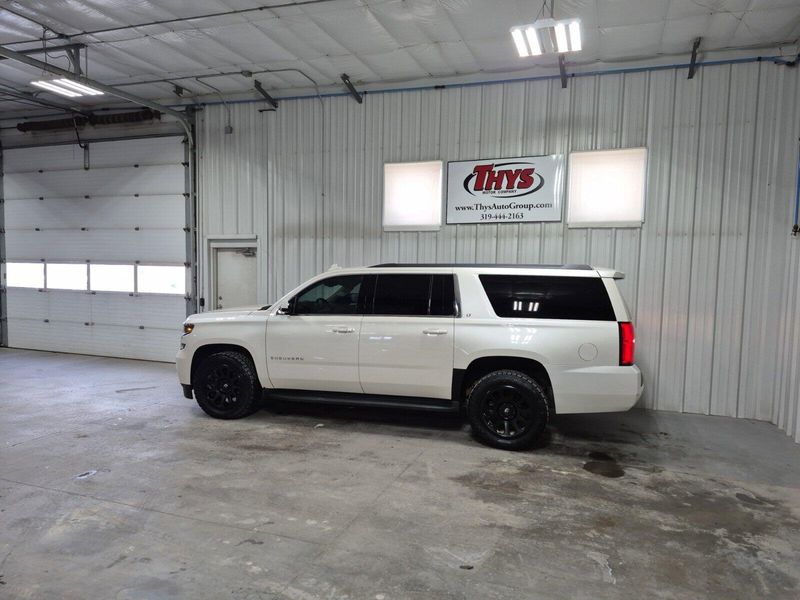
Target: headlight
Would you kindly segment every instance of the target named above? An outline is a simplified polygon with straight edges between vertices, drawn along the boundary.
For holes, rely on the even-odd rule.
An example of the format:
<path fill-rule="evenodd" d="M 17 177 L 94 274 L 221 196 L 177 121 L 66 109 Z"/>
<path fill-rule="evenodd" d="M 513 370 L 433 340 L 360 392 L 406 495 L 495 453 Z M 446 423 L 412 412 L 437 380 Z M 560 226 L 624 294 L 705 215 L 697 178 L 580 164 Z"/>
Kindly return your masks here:
<path fill-rule="evenodd" d="M 194 324 L 188 323 L 184 323 L 183 326 L 183 331 L 184 335 L 192 333 L 193 329 L 195 328 Z"/>

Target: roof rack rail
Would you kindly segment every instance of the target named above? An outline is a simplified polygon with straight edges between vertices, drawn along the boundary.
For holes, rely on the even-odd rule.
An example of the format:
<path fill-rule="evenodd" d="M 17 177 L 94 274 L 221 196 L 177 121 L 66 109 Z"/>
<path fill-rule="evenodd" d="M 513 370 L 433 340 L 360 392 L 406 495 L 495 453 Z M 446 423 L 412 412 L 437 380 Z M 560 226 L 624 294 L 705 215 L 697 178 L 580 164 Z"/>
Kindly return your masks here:
<path fill-rule="evenodd" d="M 397 268 L 420 267 L 426 268 L 439 267 L 489 268 L 526 268 L 549 269 L 576 270 L 592 270 L 591 266 L 583 264 L 565 264 L 561 265 L 549 264 L 504 264 L 482 263 L 383 263 L 381 264 L 370 265 L 370 268 Z"/>

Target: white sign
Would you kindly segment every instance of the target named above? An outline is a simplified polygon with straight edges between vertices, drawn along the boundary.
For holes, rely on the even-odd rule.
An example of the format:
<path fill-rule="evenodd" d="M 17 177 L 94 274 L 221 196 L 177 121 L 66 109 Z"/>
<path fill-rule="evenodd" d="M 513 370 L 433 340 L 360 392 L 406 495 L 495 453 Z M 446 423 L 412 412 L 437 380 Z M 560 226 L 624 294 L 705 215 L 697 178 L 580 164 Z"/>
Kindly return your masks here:
<path fill-rule="evenodd" d="M 448 162 L 447 201 L 447 224 L 555 221 L 561 221 L 564 178 L 564 155 L 550 155 L 513 158 L 506 158 Z"/>

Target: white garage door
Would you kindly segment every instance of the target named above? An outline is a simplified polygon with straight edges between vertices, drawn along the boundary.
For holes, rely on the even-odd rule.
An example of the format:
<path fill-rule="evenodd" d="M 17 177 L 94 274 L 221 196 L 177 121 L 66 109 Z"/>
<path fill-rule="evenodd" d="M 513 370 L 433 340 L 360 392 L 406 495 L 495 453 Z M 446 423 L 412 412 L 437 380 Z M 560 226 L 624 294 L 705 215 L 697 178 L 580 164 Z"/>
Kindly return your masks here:
<path fill-rule="evenodd" d="M 186 267 L 185 200 L 186 177 L 183 139 L 173 137 L 90 143 L 88 170 L 84 168 L 84 151 L 77 144 L 8 150 L 3 153 L 5 206 L 8 346 L 13 347 L 130 358 L 173 361 L 177 349 L 180 326 L 186 314 L 186 298 L 189 273 Z"/>

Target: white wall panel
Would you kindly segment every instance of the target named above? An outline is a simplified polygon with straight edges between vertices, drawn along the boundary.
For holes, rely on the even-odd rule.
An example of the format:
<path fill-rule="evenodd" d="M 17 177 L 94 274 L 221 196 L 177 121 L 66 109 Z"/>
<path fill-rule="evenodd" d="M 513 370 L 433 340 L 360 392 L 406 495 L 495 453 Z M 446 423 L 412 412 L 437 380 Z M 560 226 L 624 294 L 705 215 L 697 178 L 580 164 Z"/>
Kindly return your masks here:
<path fill-rule="evenodd" d="M 346 97 L 284 101 L 276 112 L 258 113 L 259 104 L 231 105 L 234 134 L 225 136 L 226 111 L 211 105 L 203 112 L 200 129 L 201 235 L 246 234 L 260 237 L 262 280 L 259 300 L 266 302 L 335 262 L 343 266 L 393 261 L 586 262 L 627 272 L 621 288 L 637 319 L 637 354 L 647 382 L 644 407 L 772 420 L 800 440 L 799 408 L 800 314 L 800 239 L 790 238 L 800 117 L 798 71 L 764 62 L 704 67 L 689 81 L 684 70 L 663 70 L 571 78 L 565 91 L 558 79 L 368 95 L 361 106 Z M 439 232 L 381 232 L 382 163 L 386 161 L 440 159 L 453 160 L 647 145 L 649 153 L 645 224 L 641 229 L 567 229 L 564 223 L 443 226 Z M 203 293 L 208 294 L 207 272 L 203 268 Z"/>

